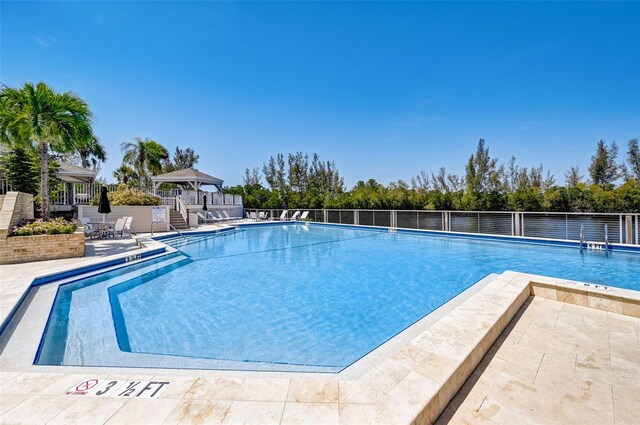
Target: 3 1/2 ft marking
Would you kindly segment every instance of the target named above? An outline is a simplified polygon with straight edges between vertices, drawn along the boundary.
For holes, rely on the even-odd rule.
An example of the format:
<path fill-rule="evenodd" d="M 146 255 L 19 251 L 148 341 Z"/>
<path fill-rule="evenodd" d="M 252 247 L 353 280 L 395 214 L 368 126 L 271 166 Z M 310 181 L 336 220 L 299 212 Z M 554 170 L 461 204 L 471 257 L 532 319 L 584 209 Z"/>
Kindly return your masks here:
<path fill-rule="evenodd" d="M 80 382 L 66 392 L 65 395 L 80 396 L 107 397 L 136 398 L 158 398 L 163 391 L 171 383 L 166 381 L 144 381 L 122 380 L 114 380 L 90 378 Z"/>

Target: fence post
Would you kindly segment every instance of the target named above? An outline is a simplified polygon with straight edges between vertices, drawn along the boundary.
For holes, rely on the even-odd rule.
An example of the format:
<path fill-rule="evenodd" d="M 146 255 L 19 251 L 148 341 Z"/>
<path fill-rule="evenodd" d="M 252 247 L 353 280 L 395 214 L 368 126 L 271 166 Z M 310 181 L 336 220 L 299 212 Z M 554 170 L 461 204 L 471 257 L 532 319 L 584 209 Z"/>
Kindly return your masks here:
<path fill-rule="evenodd" d="M 512 214 L 514 215 L 513 219 L 513 223 L 514 227 L 512 230 L 512 235 L 515 236 L 522 236 L 521 221 L 521 217 L 522 213 L 517 212 Z"/>
<path fill-rule="evenodd" d="M 354 210 L 354 223 L 355 225 L 359 225 L 359 210 Z"/>
<path fill-rule="evenodd" d="M 633 216 L 629 215 L 625 215 L 625 243 L 628 244 L 633 244 Z"/>
<path fill-rule="evenodd" d="M 326 223 L 328 222 L 328 212 L 325 208 L 323 211 L 323 222 Z"/>

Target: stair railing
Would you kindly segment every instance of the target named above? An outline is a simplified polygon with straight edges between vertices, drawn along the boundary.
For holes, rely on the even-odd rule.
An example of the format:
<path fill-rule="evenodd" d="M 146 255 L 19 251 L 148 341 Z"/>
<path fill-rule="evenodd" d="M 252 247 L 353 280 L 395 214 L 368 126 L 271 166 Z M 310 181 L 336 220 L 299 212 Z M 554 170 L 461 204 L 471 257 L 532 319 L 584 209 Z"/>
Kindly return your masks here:
<path fill-rule="evenodd" d="M 189 223 L 189 213 L 187 208 L 182 199 L 182 195 L 178 195 L 180 196 L 176 196 L 176 208 L 180 213 L 187 224 Z"/>

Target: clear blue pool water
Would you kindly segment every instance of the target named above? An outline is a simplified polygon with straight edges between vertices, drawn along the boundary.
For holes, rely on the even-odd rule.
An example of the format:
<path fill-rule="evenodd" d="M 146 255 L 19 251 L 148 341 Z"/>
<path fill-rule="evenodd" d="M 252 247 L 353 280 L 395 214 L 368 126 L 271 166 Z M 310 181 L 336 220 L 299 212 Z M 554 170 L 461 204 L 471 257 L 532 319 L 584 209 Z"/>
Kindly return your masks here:
<path fill-rule="evenodd" d="M 577 248 L 524 244 L 452 237 L 390 233 L 372 230 L 316 225 L 286 224 L 254 227 L 217 235 L 192 237 L 173 242 L 180 252 L 164 259 L 109 273 L 60 287 L 38 358 L 39 364 L 125 365 L 135 356 L 158 355 L 239 362 L 249 369 L 258 364 L 302 366 L 334 371 L 346 367 L 489 274 L 512 270 L 640 290 L 640 255 L 631 253 L 580 252 Z"/>

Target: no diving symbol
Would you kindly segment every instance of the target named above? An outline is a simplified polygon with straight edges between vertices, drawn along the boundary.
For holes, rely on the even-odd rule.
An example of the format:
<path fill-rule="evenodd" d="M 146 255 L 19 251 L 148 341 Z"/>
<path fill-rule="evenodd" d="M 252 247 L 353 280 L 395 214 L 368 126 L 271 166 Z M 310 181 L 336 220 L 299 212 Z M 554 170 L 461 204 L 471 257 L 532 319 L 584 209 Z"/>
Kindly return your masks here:
<path fill-rule="evenodd" d="M 96 379 L 90 379 L 85 381 L 84 381 L 77 385 L 76 387 L 76 391 L 83 392 L 84 392 L 92 388 L 98 384 L 98 380 Z"/>

